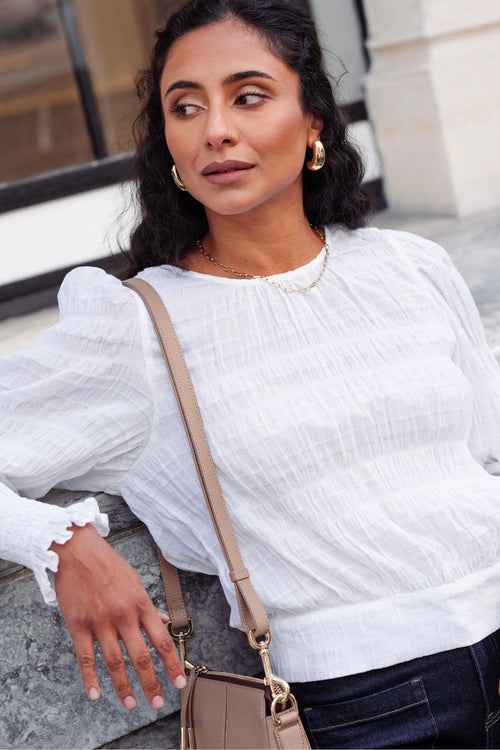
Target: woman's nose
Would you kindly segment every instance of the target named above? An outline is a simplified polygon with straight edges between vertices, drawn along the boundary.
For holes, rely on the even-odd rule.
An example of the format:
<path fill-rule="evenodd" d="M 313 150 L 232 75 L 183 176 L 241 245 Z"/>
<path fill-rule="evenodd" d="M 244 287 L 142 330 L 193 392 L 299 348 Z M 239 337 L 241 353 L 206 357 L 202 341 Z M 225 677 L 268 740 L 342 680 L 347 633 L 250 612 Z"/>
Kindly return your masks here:
<path fill-rule="evenodd" d="M 205 135 L 206 139 L 206 143 L 209 148 L 218 149 L 225 145 L 232 145 L 237 143 L 238 138 L 236 128 L 227 115 L 220 111 L 214 111 L 210 113 L 207 123 L 206 131 Z"/>

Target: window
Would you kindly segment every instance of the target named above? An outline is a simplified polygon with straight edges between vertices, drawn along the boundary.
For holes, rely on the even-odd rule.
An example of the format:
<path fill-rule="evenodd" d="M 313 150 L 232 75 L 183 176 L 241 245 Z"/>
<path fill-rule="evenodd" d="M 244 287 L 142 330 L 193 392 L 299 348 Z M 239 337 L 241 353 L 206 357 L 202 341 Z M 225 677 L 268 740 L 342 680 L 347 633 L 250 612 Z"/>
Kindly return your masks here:
<path fill-rule="evenodd" d="M 89 137 L 67 46 L 58 16 L 55 3 L 44 0 L 7 1 L 0 4 L 0 178 L 2 182 L 15 180 L 68 165 L 91 161 L 93 157 L 92 145 Z"/>
<path fill-rule="evenodd" d="M 178 0 L 0 0 L 0 183 L 9 183 L 11 200 L 3 201 L 3 210 L 115 181 L 120 177 L 119 163 L 133 150 L 131 127 L 138 107 L 134 89 L 134 75 L 149 55 L 153 29 L 182 4 Z M 77 168 L 88 164 L 87 171 Z M 89 169 L 95 179 L 89 179 Z"/>

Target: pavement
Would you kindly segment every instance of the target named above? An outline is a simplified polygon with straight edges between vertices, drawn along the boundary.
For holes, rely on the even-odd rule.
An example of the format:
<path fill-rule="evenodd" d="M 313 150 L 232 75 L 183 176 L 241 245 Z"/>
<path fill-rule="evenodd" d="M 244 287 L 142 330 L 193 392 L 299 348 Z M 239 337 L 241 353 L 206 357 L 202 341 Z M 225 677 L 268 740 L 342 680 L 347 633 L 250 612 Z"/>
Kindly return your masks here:
<path fill-rule="evenodd" d="M 376 214 L 371 222 L 375 227 L 398 229 L 414 232 L 437 242 L 446 248 L 468 285 L 478 306 L 490 345 L 500 362 L 500 209 L 459 219 L 445 216 L 405 216 L 386 211 Z M 0 322 L 0 355 L 28 346 L 47 328 L 57 322 L 58 317 L 57 308 L 50 308 L 26 315 L 13 318 Z"/>

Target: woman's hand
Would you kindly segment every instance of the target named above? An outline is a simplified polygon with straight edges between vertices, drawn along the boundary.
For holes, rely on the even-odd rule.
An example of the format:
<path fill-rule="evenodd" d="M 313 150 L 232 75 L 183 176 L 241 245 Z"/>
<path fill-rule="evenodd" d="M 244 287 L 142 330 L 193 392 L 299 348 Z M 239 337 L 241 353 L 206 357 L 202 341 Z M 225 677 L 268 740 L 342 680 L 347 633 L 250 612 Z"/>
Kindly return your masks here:
<path fill-rule="evenodd" d="M 164 626 L 168 618 L 157 610 L 151 601 L 137 573 L 98 533 L 90 524 L 83 527 L 72 526 L 73 537 L 63 545 L 54 544 L 50 547 L 59 555 L 59 568 L 55 576 L 55 585 L 58 602 L 74 644 L 82 679 L 89 698 L 96 700 L 100 694 L 96 672 L 93 640 L 98 641 L 116 692 L 125 708 L 135 708 L 136 700 L 127 676 L 124 659 L 119 641 L 122 641 L 139 678 L 143 690 L 152 708 L 159 709 L 164 703 L 162 691 L 154 670 L 152 658 L 141 631 L 141 627 L 160 656 L 174 686 L 181 689 L 185 684 L 185 677 L 172 638 Z"/>

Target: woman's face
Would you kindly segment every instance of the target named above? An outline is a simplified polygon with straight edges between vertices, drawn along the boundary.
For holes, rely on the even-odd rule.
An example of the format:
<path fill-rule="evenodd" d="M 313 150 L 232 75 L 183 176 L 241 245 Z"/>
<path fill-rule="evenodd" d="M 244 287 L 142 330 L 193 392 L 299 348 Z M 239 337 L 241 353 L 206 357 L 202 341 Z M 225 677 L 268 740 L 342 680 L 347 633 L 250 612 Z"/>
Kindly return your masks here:
<path fill-rule="evenodd" d="M 323 122 L 302 110 L 299 77 L 279 58 L 268 51 L 257 34 L 238 20 L 229 20 L 189 32 L 174 43 L 167 57 L 161 79 L 161 91 L 165 123 L 165 139 L 180 176 L 191 195 L 203 204 L 207 211 L 229 216 L 245 212 L 266 204 L 281 208 L 302 205 L 302 171 L 306 150 L 319 136 Z"/>

